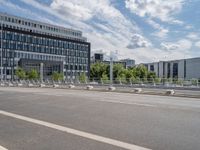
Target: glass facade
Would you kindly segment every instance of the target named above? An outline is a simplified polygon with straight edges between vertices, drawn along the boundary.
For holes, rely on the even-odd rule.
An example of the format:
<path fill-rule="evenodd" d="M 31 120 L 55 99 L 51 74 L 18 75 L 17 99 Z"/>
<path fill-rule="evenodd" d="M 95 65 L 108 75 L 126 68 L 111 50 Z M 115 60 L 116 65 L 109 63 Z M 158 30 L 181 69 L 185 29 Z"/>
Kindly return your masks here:
<path fill-rule="evenodd" d="M 20 65 L 20 60 L 30 61 L 34 60 L 34 63 L 38 63 L 44 62 L 49 67 L 47 62 L 60 62 L 61 66 L 60 72 L 63 72 L 66 78 L 77 77 L 82 71 L 89 75 L 90 57 L 90 43 L 83 41 L 72 39 L 65 38 L 51 35 L 43 34 L 40 32 L 37 33 L 30 30 L 27 31 L 18 29 L 13 26 L 11 27 L 4 23 L 1 25 L 0 40 L 1 40 L 0 45 L 0 49 L 2 46 L 3 52 L 2 50 L 3 60 L 3 66 L 4 78 L 6 79 L 10 78 L 14 78 L 14 72 L 16 68 Z M 12 22 L 12 18 L 10 21 Z"/>

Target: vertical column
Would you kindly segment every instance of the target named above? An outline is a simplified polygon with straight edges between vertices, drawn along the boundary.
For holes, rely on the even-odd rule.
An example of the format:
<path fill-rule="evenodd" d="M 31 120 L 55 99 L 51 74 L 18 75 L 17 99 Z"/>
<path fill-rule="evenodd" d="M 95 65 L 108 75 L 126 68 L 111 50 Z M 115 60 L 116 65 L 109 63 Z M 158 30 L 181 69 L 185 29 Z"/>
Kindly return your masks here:
<path fill-rule="evenodd" d="M 110 83 L 112 86 L 113 82 L 113 59 L 111 55 L 110 60 Z"/>
<path fill-rule="evenodd" d="M 42 83 L 43 81 L 43 72 L 44 64 L 42 63 L 40 63 L 40 79 Z"/>
<path fill-rule="evenodd" d="M 1 27 L 1 82 L 3 79 L 3 30 L 2 21 L 0 25 Z"/>

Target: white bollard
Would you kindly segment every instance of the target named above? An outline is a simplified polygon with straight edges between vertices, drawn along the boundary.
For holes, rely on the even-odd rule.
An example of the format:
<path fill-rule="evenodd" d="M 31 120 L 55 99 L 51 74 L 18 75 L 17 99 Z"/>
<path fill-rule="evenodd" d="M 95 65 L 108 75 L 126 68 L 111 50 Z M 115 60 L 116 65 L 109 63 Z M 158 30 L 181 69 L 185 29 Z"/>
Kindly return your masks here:
<path fill-rule="evenodd" d="M 75 86 L 71 84 L 69 86 L 70 89 L 75 88 Z"/>
<path fill-rule="evenodd" d="M 88 90 L 92 90 L 93 88 L 94 87 L 89 85 L 85 88 Z"/>
<path fill-rule="evenodd" d="M 33 87 L 34 86 L 31 82 L 30 84 L 29 82 L 28 87 Z"/>
<path fill-rule="evenodd" d="M 175 91 L 173 90 L 167 90 L 165 94 L 168 95 L 174 95 L 175 93 Z"/>
<path fill-rule="evenodd" d="M 60 86 L 57 84 L 53 84 L 54 89 L 55 88 L 58 88 Z"/>
<path fill-rule="evenodd" d="M 13 87 L 14 85 L 11 83 L 8 84 L 9 87 Z"/>
<path fill-rule="evenodd" d="M 115 87 L 111 86 L 107 89 L 110 91 L 115 91 L 117 89 Z"/>
<path fill-rule="evenodd" d="M 142 92 L 142 88 L 136 88 L 132 90 L 134 91 L 132 92 L 137 93 L 141 93 Z"/>
<path fill-rule="evenodd" d="M 3 83 L 1 83 L 0 86 L 2 86 L 2 87 L 6 85 Z"/>
<path fill-rule="evenodd" d="M 24 85 L 21 83 L 17 83 L 18 88 L 19 87 L 22 87 Z"/>
<path fill-rule="evenodd" d="M 46 86 L 45 84 L 41 83 L 40 86 L 42 88 Z"/>

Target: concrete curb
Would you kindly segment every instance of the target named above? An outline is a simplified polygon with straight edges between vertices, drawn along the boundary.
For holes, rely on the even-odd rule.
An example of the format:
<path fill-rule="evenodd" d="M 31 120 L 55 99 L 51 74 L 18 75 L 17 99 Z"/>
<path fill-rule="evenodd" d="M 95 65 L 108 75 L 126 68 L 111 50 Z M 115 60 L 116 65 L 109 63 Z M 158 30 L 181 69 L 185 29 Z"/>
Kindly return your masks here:
<path fill-rule="evenodd" d="M 170 95 L 166 95 L 166 93 L 156 92 L 144 91 L 144 90 L 140 93 L 134 93 L 133 90 L 130 89 L 128 92 L 128 90 L 126 91 L 122 91 L 118 89 L 116 89 L 112 91 L 113 90 L 103 89 L 98 89 L 92 88 L 94 89 L 88 90 L 85 91 L 91 92 L 89 91 L 104 92 L 108 92 L 123 93 L 135 94 L 140 95 L 152 95 L 163 96 L 167 97 L 165 96 L 172 97 L 178 97 L 193 98 L 198 99 L 196 98 L 200 99 L 200 95 L 193 95 L 183 94 L 185 93 L 181 94 L 182 93 L 178 94 Z M 63 87 L 59 87 L 55 89 L 59 89 L 74 90 L 80 90 L 78 91 L 83 90 L 81 91 L 85 90 L 85 88 L 85 87 L 78 88 L 73 85 L 74 86 L 70 86 L 69 84 L 68 88 L 66 87 L 67 88 Z M 20 88 L 40 88 L 42 87 L 17 87 Z M 54 89 L 54 87 L 46 87 L 48 86 L 42 88 L 48 88 Z M 10 88 L 5 86 L 3 87 L 0 88 Z M 12 88 L 14 87 L 9 87 Z"/>

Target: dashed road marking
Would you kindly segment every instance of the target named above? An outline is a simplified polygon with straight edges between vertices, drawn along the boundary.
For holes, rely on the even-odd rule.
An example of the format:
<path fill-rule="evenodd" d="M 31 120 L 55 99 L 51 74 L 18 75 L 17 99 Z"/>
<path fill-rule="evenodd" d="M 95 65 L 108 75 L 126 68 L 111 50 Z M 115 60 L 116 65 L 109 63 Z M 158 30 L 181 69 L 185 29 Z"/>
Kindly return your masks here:
<path fill-rule="evenodd" d="M 118 147 L 130 150 L 151 150 L 149 149 L 132 144 L 128 143 L 113 139 L 97 135 L 91 133 L 85 132 L 78 130 L 66 127 L 51 123 L 35 119 L 24 116 L 23 116 L 16 114 L 8 112 L 1 110 L 0 109 L 0 114 L 6 116 L 21 120 L 32 123 L 43 126 L 57 130 L 68 133 L 74 135 L 78 136 L 92 140 L 94 140 L 103 143 L 112 145 Z M 5 150 L 4 148 L 3 150 Z"/>
<path fill-rule="evenodd" d="M 0 150 L 9 150 L 4 147 L 0 145 Z"/>

